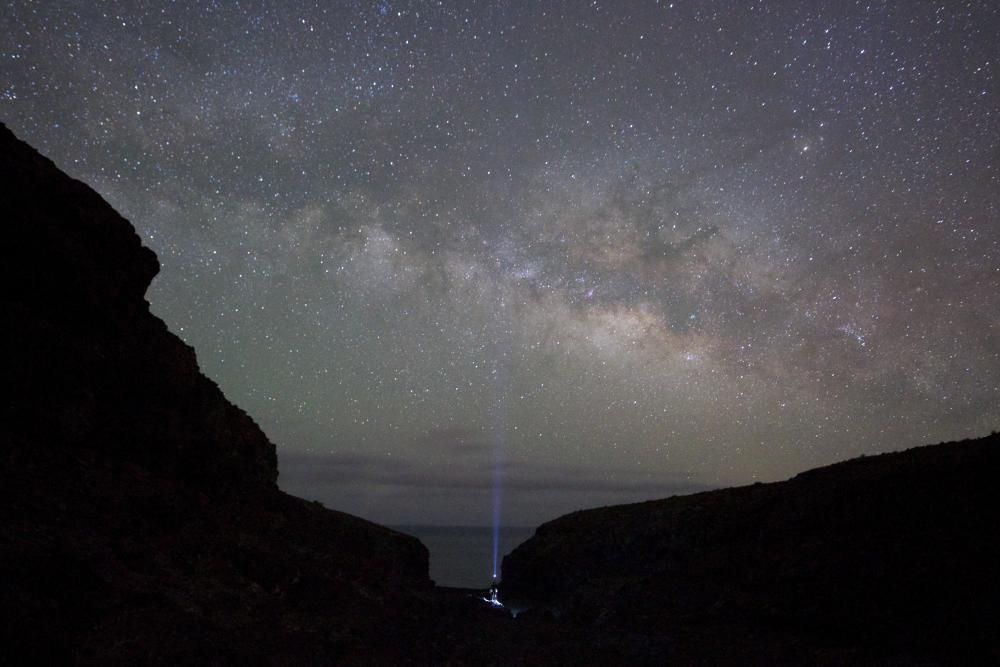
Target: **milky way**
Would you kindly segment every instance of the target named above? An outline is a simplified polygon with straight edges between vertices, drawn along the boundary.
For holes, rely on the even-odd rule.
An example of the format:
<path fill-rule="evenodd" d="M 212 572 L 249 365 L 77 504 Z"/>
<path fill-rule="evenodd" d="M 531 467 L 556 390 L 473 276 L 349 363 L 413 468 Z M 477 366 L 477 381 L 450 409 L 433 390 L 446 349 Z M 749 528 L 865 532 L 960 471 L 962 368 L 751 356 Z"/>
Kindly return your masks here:
<path fill-rule="evenodd" d="M 1000 426 L 1000 12 L 996 2 L 396 2 L 175 3 L 153 0 L 136 4 L 10 2 L 0 19 L 0 119 L 127 216 L 164 265 L 149 294 L 153 310 L 198 351 L 201 366 L 277 443 L 284 489 L 384 522 L 488 524 L 494 460 L 504 460 L 505 522 L 529 525 L 572 509 L 781 477 L 848 457 L 982 434 Z"/>

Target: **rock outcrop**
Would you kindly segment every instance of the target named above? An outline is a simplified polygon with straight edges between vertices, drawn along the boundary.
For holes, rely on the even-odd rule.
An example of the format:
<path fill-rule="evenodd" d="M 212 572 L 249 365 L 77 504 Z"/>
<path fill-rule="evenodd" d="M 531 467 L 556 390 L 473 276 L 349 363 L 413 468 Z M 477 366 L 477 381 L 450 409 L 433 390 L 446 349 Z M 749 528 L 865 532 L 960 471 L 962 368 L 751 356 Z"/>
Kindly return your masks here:
<path fill-rule="evenodd" d="M 755 664 L 981 664 L 1000 660 L 1000 483 L 1000 436 L 995 436 L 864 458 L 806 472 L 786 482 L 742 487 L 656 501 L 576 512 L 547 523 L 503 560 L 503 594 L 508 598 L 531 598 L 540 613 L 554 613 L 566 625 L 584 631 L 590 643 L 616 646 L 624 659 L 661 665 L 665 661 Z"/>
<path fill-rule="evenodd" d="M 0 186 L 4 241 L 0 246 L 0 282 L 5 293 L 2 362 L 4 394 L 0 443 L 0 664 L 111 664 L 404 663 L 420 659 L 428 649 L 423 614 L 429 589 L 426 549 L 416 539 L 279 492 L 275 448 L 249 416 L 226 400 L 218 386 L 199 372 L 194 352 L 151 314 L 143 295 L 159 268 L 155 255 L 142 245 L 132 226 L 87 186 L 72 179 L 0 125 Z"/>

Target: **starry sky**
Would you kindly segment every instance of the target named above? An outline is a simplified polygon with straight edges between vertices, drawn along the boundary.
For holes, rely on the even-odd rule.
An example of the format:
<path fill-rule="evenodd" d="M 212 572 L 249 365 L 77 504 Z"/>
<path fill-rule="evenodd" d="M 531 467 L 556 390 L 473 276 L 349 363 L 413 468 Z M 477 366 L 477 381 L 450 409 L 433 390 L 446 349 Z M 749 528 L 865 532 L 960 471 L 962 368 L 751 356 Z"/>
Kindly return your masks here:
<path fill-rule="evenodd" d="M 0 16 L 0 120 L 74 176 L 90 184 L 133 223 L 164 266 L 147 294 L 154 312 L 197 351 L 202 369 L 259 422 L 278 448 L 283 489 L 386 524 L 490 524 L 494 482 L 502 483 L 504 524 L 532 525 L 574 509 L 781 478 L 844 458 L 987 433 L 1000 425 L 1000 7 L 991 1 L 696 1 L 130 2 L 14 2 Z"/>

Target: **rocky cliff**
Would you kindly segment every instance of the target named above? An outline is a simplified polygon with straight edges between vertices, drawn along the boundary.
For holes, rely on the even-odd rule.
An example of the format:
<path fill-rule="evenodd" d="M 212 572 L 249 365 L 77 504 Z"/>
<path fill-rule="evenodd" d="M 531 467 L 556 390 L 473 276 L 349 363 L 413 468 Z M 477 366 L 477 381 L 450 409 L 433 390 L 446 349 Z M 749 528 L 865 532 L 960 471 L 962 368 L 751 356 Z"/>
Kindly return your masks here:
<path fill-rule="evenodd" d="M 612 645 L 631 661 L 660 664 L 664 661 L 775 664 L 979 664 L 1000 660 L 1000 487 L 1000 435 L 977 440 L 931 446 L 855 460 L 804 473 L 788 481 L 573 513 L 546 524 L 503 561 L 503 594 L 508 598 L 528 598 L 599 645 Z"/>
<path fill-rule="evenodd" d="M 275 448 L 249 416 L 226 400 L 217 386 L 199 372 L 194 352 L 151 314 L 143 293 L 159 269 L 155 255 L 142 245 L 132 226 L 86 185 L 71 179 L 0 125 L 0 186 L 4 241 L 0 246 L 0 273 L 5 313 L 0 355 L 5 392 L 0 435 L 0 664 L 179 664 L 284 662 L 404 663 L 421 657 L 427 576 L 427 550 L 415 539 L 279 492 Z"/>

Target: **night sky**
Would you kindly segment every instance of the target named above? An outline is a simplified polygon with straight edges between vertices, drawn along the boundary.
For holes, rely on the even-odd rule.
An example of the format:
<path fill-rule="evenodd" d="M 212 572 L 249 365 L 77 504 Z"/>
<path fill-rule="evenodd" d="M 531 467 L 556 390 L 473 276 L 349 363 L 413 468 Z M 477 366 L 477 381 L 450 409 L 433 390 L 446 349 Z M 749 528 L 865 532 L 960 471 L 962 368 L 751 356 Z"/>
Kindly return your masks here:
<path fill-rule="evenodd" d="M 148 294 L 154 312 L 197 351 L 202 369 L 259 422 L 278 448 L 283 489 L 385 523 L 489 525 L 494 479 L 503 482 L 503 524 L 528 526 L 574 509 L 783 477 L 849 457 L 987 433 L 1000 425 L 1000 6 L 990 1 L 742 2 L 170 2 L 14 2 L 0 16 L 0 120 L 72 175 L 90 184 L 134 224 L 164 266 Z"/>

